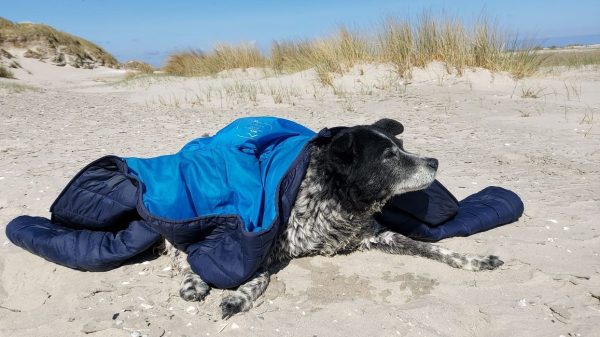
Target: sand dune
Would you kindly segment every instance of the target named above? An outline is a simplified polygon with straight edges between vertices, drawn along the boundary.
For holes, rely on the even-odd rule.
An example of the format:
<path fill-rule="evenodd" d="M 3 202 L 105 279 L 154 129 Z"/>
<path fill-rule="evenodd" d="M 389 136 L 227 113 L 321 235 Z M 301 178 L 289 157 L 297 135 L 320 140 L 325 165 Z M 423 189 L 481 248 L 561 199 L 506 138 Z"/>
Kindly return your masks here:
<path fill-rule="evenodd" d="M 232 71 L 208 78 L 180 78 L 157 75 L 125 80 L 123 71 L 99 67 L 91 70 L 60 68 L 29 59 L 20 59 L 23 69 L 14 70 L 18 80 L 0 80 L 0 227 L 19 214 L 48 215 L 48 207 L 73 174 L 88 162 L 102 155 L 151 156 L 177 151 L 182 145 L 206 132 L 212 133 L 240 115 L 274 115 L 293 119 L 316 130 L 328 126 L 369 123 L 382 117 L 395 118 L 405 123 L 404 146 L 411 151 L 440 159 L 439 179 L 460 199 L 491 184 L 515 190 L 525 200 L 525 215 L 516 223 L 470 237 L 443 240 L 442 245 L 461 252 L 499 255 L 506 263 L 498 271 L 475 273 L 457 270 L 427 259 L 370 252 L 343 256 L 298 259 L 274 276 L 266 294 L 250 312 L 222 321 L 217 307 L 225 291 L 214 290 L 203 303 L 186 303 L 178 297 L 178 278 L 172 276 L 164 257 L 102 273 L 79 272 L 55 265 L 13 246 L 0 230 L 0 336 L 213 336 L 592 336 L 597 335 L 600 312 L 600 200 L 597 193 L 600 189 L 600 71 L 596 68 L 554 71 L 517 81 L 506 75 L 479 69 L 467 71 L 464 76 L 448 75 L 441 63 L 414 70 L 411 81 L 401 81 L 386 65 L 356 65 L 347 75 L 334 77 L 333 87 L 322 87 L 311 71 L 279 76 L 262 69 Z"/>

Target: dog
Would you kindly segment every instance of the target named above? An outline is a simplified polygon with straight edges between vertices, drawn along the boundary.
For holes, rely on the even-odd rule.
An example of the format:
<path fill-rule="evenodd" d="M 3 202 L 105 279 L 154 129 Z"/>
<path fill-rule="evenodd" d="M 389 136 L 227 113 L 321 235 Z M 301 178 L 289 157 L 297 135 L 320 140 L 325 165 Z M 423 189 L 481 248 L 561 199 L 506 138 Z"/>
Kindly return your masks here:
<path fill-rule="evenodd" d="M 220 305 L 223 320 L 252 308 L 253 302 L 264 293 L 269 283 L 270 270 L 297 257 L 320 255 L 330 256 L 364 250 L 377 249 L 388 253 L 421 256 L 442 262 L 456 268 L 475 271 L 496 269 L 504 263 L 496 256 L 475 256 L 459 254 L 433 244 L 413 240 L 383 227 L 373 217 L 392 196 L 426 188 L 434 181 L 439 162 L 433 158 L 420 157 L 404 149 L 402 140 L 396 137 L 404 131 L 402 123 L 389 119 L 382 119 L 371 125 L 361 125 L 342 129 L 326 144 L 312 144 L 310 161 L 286 226 L 282 231 L 265 263 L 256 274 L 230 294 L 224 297 Z M 185 301 L 201 301 L 209 294 L 210 286 L 191 270 L 184 253 L 166 242 L 166 252 L 173 262 L 175 268 L 183 277 L 179 294 Z"/>

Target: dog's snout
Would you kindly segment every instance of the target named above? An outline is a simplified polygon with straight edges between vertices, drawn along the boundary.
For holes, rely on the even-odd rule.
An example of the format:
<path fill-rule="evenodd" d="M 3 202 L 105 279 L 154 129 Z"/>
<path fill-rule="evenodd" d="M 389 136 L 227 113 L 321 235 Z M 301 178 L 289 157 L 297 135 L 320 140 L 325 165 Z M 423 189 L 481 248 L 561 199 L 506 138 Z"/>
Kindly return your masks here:
<path fill-rule="evenodd" d="M 439 164 L 437 159 L 431 158 L 427 158 L 426 161 L 427 161 L 427 165 L 432 168 L 436 170 L 437 170 Z"/>

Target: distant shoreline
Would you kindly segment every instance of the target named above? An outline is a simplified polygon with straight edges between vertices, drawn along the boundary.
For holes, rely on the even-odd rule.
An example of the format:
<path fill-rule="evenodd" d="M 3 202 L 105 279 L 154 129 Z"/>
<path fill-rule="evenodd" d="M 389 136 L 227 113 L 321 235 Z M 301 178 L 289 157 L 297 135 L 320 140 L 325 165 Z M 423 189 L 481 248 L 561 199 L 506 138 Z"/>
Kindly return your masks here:
<path fill-rule="evenodd" d="M 591 35 L 585 35 L 571 36 L 557 37 L 537 38 L 530 40 L 535 44 L 537 44 L 543 47 L 553 47 L 562 48 L 574 45 L 591 45 L 600 44 L 600 34 L 593 34 Z"/>

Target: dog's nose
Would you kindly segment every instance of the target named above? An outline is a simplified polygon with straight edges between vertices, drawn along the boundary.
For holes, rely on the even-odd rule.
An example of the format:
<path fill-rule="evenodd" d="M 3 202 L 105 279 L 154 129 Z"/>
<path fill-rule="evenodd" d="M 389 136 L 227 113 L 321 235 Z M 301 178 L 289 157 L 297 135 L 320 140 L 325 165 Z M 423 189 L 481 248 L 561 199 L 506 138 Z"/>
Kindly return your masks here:
<path fill-rule="evenodd" d="M 427 158 L 427 165 L 432 168 L 437 170 L 438 166 L 438 160 L 433 158 Z"/>

